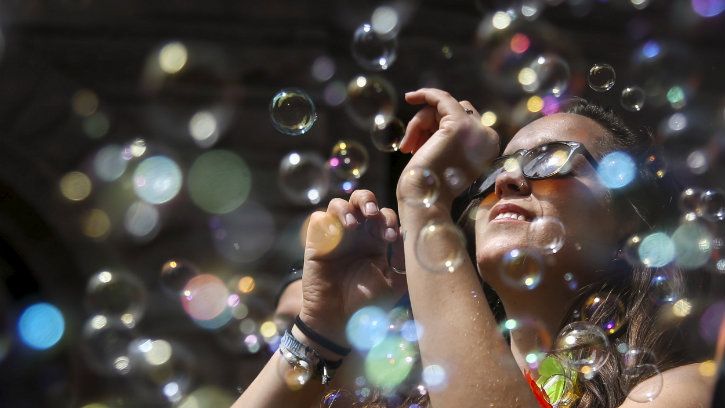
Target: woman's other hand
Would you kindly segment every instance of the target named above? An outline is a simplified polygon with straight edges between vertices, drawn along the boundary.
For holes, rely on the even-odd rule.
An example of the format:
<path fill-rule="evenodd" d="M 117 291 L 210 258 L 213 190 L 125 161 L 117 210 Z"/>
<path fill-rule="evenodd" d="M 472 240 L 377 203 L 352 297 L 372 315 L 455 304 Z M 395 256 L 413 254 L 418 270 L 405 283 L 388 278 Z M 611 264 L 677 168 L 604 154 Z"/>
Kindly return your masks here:
<path fill-rule="evenodd" d="M 458 195 L 483 172 L 492 159 L 496 157 L 499 151 L 499 137 L 495 130 L 481 124 L 480 117 L 474 107 L 467 101 L 458 101 L 447 92 L 438 89 L 425 88 L 404 94 L 406 101 L 413 105 L 426 105 L 410 121 L 400 145 L 401 152 L 414 154 L 412 158 L 401 175 L 397 190 L 398 202 L 424 194 L 417 190 L 419 183 L 406 181 L 406 176 L 417 169 L 426 169 L 432 171 L 441 179 L 447 170 L 454 172 L 465 179 L 456 185 L 442 183 L 438 202 L 443 204 L 445 209 L 449 209 L 454 198 Z"/>
<path fill-rule="evenodd" d="M 309 326 L 319 333 L 342 345 L 346 345 L 345 325 L 350 315 L 364 305 L 374 303 L 380 305 L 397 301 L 405 292 L 405 276 L 393 272 L 388 263 L 388 246 L 392 246 L 391 264 L 403 270 L 402 239 L 399 232 L 398 216 L 389 208 L 379 208 L 375 195 L 367 190 L 355 190 L 348 200 L 337 198 L 330 201 L 326 211 L 317 211 L 311 215 L 306 238 L 302 284 L 303 297 L 300 318 Z"/>

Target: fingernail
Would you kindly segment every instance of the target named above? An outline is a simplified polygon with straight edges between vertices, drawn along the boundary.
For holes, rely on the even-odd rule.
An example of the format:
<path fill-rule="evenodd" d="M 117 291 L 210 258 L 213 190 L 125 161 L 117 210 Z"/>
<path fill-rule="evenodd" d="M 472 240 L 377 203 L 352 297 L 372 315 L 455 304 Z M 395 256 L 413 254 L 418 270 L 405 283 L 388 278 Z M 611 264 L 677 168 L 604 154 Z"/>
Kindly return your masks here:
<path fill-rule="evenodd" d="M 345 215 L 345 222 L 347 226 L 355 225 L 357 221 L 355 217 L 351 214 L 349 214 L 349 213 Z"/>
<path fill-rule="evenodd" d="M 392 228 L 386 228 L 384 235 L 385 240 L 390 241 L 388 242 L 393 242 L 396 240 L 397 236 L 397 235 L 394 229 Z"/>
<path fill-rule="evenodd" d="M 365 210 L 368 215 L 374 215 L 378 212 L 378 208 L 376 204 L 372 202 L 369 202 L 365 204 Z"/>

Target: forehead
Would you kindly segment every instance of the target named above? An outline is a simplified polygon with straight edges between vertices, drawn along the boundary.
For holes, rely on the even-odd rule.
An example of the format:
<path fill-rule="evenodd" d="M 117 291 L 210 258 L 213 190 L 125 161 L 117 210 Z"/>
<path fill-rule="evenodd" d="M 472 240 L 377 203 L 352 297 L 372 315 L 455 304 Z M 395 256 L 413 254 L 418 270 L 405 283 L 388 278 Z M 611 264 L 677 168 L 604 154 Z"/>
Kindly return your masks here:
<path fill-rule="evenodd" d="M 601 142 L 609 136 L 606 130 L 595 121 L 584 116 L 570 113 L 559 113 L 546 116 L 530 123 L 518 131 L 506 147 L 503 154 L 510 154 L 521 149 L 527 149 L 553 141 L 575 141 L 581 143 L 595 156 L 600 156 Z"/>

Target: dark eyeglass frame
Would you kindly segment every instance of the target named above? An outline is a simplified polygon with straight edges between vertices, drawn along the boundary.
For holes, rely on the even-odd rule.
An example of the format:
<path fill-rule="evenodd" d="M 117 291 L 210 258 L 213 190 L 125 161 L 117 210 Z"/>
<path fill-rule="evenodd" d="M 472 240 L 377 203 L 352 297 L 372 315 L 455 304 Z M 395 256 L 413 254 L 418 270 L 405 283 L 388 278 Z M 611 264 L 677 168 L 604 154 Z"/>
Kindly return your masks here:
<path fill-rule="evenodd" d="M 575 155 L 580 154 L 592 165 L 595 170 L 599 167 L 599 163 L 581 143 L 572 141 L 553 141 L 535 147 L 531 149 L 521 149 L 511 154 L 498 157 L 494 160 L 490 170 L 474 182 L 469 188 L 469 199 L 473 200 L 484 197 L 490 193 L 491 188 L 495 186 L 496 180 L 506 161 L 514 157 L 518 161 L 520 170 L 523 176 L 530 180 L 538 180 L 556 177 L 564 177 L 569 175 L 572 171 L 571 160 Z M 568 150 L 568 154 L 566 158 L 560 166 L 550 173 L 544 175 L 534 174 L 528 174 L 527 165 L 541 154 L 552 148 L 559 148 L 563 146 Z M 496 176 L 489 180 L 494 174 Z M 490 183 L 486 183 L 487 179 Z"/>

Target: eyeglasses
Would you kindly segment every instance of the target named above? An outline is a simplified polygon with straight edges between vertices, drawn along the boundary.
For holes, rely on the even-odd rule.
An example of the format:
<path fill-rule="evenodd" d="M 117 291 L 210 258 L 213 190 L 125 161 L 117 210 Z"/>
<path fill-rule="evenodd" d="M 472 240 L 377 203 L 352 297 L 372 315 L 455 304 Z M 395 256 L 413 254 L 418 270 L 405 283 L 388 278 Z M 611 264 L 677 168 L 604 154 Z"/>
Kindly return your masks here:
<path fill-rule="evenodd" d="M 502 172 L 520 170 L 525 178 L 532 180 L 537 180 L 555 177 L 561 177 L 569 175 L 572 169 L 572 158 L 578 154 L 583 155 L 592 165 L 596 169 L 598 165 L 597 161 L 586 149 L 581 143 L 569 141 L 555 141 L 529 149 L 522 149 L 510 154 L 495 159 L 489 172 L 475 181 L 469 189 L 469 199 L 476 199 L 488 195 L 495 184 L 497 178 Z"/>

